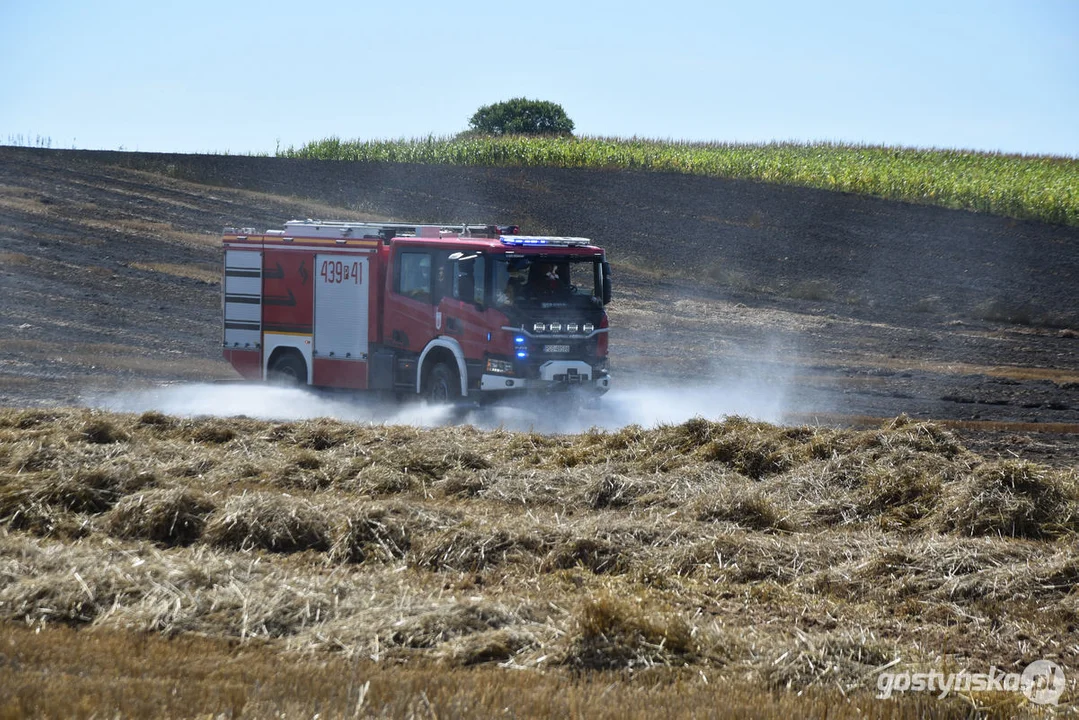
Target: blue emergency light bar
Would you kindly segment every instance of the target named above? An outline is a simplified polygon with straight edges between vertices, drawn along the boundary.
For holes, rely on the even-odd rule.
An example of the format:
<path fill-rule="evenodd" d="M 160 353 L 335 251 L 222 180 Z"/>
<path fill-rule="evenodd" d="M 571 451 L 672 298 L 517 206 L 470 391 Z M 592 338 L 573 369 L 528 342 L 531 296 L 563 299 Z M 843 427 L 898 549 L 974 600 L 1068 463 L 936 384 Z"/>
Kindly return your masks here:
<path fill-rule="evenodd" d="M 502 244 L 510 246 L 535 246 L 578 247 L 591 245 L 591 240 L 587 238 L 554 236 L 525 236 L 516 235 L 512 236 L 500 236 L 500 240 Z"/>

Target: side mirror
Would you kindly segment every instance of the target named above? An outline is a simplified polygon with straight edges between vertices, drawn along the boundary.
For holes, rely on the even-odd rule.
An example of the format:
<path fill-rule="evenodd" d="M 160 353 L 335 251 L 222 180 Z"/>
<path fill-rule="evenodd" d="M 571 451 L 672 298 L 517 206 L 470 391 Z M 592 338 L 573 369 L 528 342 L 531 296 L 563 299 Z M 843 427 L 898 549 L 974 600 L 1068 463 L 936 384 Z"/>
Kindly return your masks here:
<path fill-rule="evenodd" d="M 602 264 L 602 299 L 604 306 L 610 303 L 612 299 L 612 291 L 611 270 L 609 262 L 604 261 Z"/>

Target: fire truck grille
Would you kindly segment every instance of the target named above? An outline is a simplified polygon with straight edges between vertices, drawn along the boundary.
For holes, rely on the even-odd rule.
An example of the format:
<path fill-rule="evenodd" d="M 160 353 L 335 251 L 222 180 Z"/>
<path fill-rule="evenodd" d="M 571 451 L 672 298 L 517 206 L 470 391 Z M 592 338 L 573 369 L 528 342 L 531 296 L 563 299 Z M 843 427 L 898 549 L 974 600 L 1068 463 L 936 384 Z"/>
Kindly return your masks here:
<path fill-rule="evenodd" d="M 519 367 L 523 370 L 526 377 L 539 377 L 539 367 L 550 360 L 575 360 L 582 361 L 592 364 L 596 361 L 596 338 L 585 340 L 571 340 L 560 338 L 546 338 L 536 340 L 530 349 L 527 359 L 519 362 Z"/>

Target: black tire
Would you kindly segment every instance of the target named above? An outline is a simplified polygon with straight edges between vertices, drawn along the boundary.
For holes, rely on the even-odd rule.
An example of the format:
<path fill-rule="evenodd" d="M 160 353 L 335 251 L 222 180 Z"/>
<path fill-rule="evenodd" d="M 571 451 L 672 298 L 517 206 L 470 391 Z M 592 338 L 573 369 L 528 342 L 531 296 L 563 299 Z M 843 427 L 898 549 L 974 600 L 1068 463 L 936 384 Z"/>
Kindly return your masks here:
<path fill-rule="evenodd" d="M 448 365 L 440 362 L 433 366 L 428 375 L 424 390 L 424 394 L 430 404 L 448 404 L 454 402 L 461 397 L 460 382 L 456 371 Z"/>
<path fill-rule="evenodd" d="M 271 383 L 288 386 L 294 386 L 307 385 L 307 368 L 303 357 L 293 352 L 286 352 L 277 356 L 272 362 L 268 370 L 268 379 Z"/>

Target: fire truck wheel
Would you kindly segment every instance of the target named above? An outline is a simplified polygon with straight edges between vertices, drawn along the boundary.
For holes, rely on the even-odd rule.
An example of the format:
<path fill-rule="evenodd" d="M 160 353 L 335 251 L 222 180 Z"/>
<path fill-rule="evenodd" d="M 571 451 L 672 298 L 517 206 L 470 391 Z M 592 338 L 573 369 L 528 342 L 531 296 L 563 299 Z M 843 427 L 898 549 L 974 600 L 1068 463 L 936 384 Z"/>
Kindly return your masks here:
<path fill-rule="evenodd" d="M 307 380 L 307 369 L 303 358 L 292 352 L 286 352 L 275 359 L 269 369 L 269 380 L 274 383 L 286 385 L 305 385 Z"/>
<path fill-rule="evenodd" d="M 428 376 L 426 386 L 426 396 L 429 402 L 441 404 L 453 402 L 460 397 L 460 386 L 456 371 L 444 363 L 438 363 L 431 370 Z"/>

